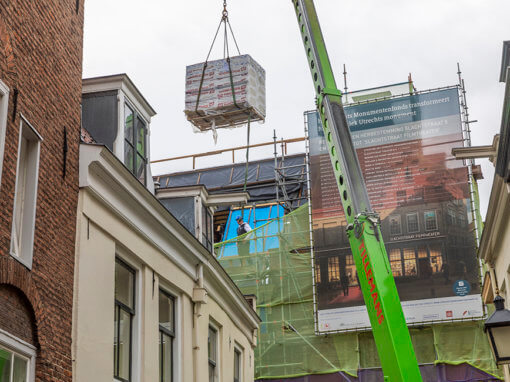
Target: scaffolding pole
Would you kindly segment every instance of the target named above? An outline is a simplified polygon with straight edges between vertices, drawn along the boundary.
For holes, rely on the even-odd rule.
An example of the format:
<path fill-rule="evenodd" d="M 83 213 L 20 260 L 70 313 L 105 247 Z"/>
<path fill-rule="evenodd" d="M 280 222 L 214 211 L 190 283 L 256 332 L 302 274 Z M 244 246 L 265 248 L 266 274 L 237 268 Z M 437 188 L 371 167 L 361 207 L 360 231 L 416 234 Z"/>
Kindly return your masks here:
<path fill-rule="evenodd" d="M 283 206 L 285 210 L 289 212 L 295 209 L 296 205 L 299 206 L 299 203 L 294 203 L 303 200 L 308 200 L 308 196 L 290 197 L 287 190 L 288 186 L 295 185 L 299 186 L 297 190 L 303 190 L 305 186 L 309 185 L 308 179 L 309 177 L 309 169 L 306 154 L 304 164 L 292 165 L 285 165 L 285 157 L 287 154 L 287 141 L 283 139 L 280 140 L 281 155 L 278 161 L 278 152 L 277 145 L 278 141 L 276 136 L 276 132 L 274 130 L 273 139 L 274 150 L 275 182 L 276 205 Z M 301 168 L 301 173 L 291 176 L 287 176 L 288 170 Z M 306 136 L 305 139 L 304 137 L 306 147 Z"/>
<path fill-rule="evenodd" d="M 470 124 L 477 121 L 470 121 L 469 116 L 469 109 L 467 103 L 465 83 L 462 74 L 459 63 L 457 63 L 457 72 L 459 83 L 459 95 L 461 107 L 463 142 L 465 147 L 471 147 L 471 135 Z M 481 233 L 477 217 L 478 210 L 475 199 L 475 187 L 474 182 L 476 182 L 473 173 L 473 167 L 475 164 L 475 160 L 470 158 L 465 160 L 468 170 L 468 178 L 470 197 L 471 214 L 473 221 L 475 234 L 476 246 L 478 249 L 480 242 Z"/>

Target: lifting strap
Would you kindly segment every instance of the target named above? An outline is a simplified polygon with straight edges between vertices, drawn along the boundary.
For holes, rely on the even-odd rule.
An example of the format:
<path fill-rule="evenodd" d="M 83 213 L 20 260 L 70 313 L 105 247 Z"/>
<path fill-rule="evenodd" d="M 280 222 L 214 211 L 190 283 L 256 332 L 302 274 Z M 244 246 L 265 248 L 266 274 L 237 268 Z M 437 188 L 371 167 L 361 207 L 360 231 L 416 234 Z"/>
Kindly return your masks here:
<path fill-rule="evenodd" d="M 201 78 L 194 112 L 198 113 L 198 109 L 206 70 L 208 65 L 208 61 L 215 43 L 222 24 L 224 25 L 224 34 L 223 55 L 228 65 L 230 84 L 232 95 L 233 103 L 237 109 L 243 109 L 237 103 L 235 93 L 235 89 L 230 57 L 230 53 L 228 41 L 228 32 L 229 30 L 239 55 L 241 54 L 237 41 L 228 18 L 227 1 L 223 0 L 223 5 L 222 16 L 218 26 L 203 66 Z M 248 115 L 247 130 L 247 139 L 246 162 L 243 192 L 246 192 L 247 188 L 249 164 L 250 127 L 251 125 L 251 110 L 246 111 Z M 241 210 L 241 215 L 244 216 L 244 203 Z M 213 119 L 213 126 L 215 124 Z"/>
<path fill-rule="evenodd" d="M 222 16 L 214 37 L 203 66 L 201 78 L 195 107 L 195 112 L 199 113 L 198 112 L 198 108 L 204 80 L 205 74 L 207 67 L 209 58 L 213 48 L 219 32 L 220 28 L 223 23 L 224 27 L 224 59 L 226 58 L 229 70 L 230 81 L 233 100 L 234 105 L 239 109 L 242 109 L 237 103 L 235 97 L 235 91 L 231 66 L 230 59 L 228 40 L 228 30 L 229 30 L 235 44 L 238 54 L 241 55 L 239 48 L 228 17 L 227 4 L 226 0 L 223 0 L 223 7 Z"/>

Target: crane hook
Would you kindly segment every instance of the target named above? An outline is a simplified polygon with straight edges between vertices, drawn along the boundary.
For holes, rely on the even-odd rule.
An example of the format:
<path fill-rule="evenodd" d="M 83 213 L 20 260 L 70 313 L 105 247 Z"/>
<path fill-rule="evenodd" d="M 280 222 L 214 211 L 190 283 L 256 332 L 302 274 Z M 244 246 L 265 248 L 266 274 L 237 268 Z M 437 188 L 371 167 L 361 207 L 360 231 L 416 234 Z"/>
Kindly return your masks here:
<path fill-rule="evenodd" d="M 227 20 L 228 19 L 227 2 L 228 1 L 224 0 L 223 3 L 223 9 L 222 16 L 223 20 Z"/>

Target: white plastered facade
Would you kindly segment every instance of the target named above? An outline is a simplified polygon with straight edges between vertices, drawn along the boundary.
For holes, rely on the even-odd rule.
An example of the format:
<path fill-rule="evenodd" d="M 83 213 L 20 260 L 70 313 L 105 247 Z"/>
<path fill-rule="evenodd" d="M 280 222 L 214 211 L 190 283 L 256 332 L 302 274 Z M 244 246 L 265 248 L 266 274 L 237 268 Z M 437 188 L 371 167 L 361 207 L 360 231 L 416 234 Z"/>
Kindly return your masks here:
<path fill-rule="evenodd" d="M 80 188 L 78 209 L 73 321 L 73 380 L 77 382 L 100 381 L 113 381 L 114 290 L 115 260 L 117 256 L 136 270 L 135 317 L 133 326 L 132 381 L 159 381 L 158 306 L 158 292 L 160 288 L 176 298 L 176 336 L 174 342 L 174 382 L 208 381 L 208 328 L 211 321 L 219 328 L 219 381 L 232 381 L 234 369 L 234 345 L 242 348 L 242 381 L 254 381 L 254 365 L 253 350 L 256 345 L 256 333 L 260 321 L 254 310 L 247 303 L 241 293 L 216 260 L 160 203 L 143 185 L 136 180 L 116 157 L 103 146 L 82 144 L 80 148 Z"/>
<path fill-rule="evenodd" d="M 505 299 L 505 305 L 506 309 L 510 309 L 510 204 L 510 183 L 505 182 L 500 176 L 495 175 L 484 228 L 479 251 L 480 256 L 486 263 L 490 271 L 487 282 L 491 282 L 491 289 L 490 294 L 491 298 L 498 294 Z M 510 382 L 510 369 L 508 365 L 504 365 L 502 368 L 505 374 L 505 381 Z M 490 303 L 493 301 L 484 301 Z"/>

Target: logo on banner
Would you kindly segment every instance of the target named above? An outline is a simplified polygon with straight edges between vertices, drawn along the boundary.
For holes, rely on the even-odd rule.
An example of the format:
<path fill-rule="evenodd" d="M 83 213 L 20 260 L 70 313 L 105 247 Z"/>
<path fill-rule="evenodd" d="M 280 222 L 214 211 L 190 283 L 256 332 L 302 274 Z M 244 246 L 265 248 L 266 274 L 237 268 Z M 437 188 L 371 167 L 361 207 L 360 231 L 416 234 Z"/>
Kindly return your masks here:
<path fill-rule="evenodd" d="M 469 282 L 465 280 L 458 280 L 454 283 L 453 288 L 453 292 L 458 296 L 464 296 L 468 295 L 471 289 Z"/>

